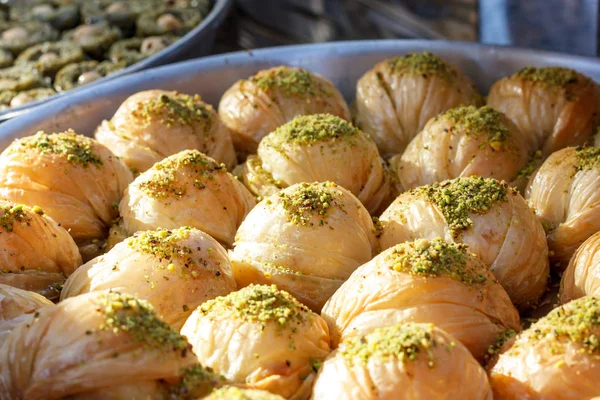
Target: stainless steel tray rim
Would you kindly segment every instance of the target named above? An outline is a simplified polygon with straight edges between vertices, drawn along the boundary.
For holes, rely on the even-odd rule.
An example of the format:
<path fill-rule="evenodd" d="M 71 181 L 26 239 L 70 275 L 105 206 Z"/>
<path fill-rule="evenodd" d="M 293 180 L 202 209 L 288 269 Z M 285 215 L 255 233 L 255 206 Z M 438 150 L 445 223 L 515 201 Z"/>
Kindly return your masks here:
<path fill-rule="evenodd" d="M 0 111 L 0 121 L 11 119 L 29 112 L 43 104 L 56 100 L 87 88 L 102 84 L 114 79 L 150 68 L 159 66 L 165 63 L 165 59 L 168 59 L 180 50 L 176 45 L 177 42 L 185 43 L 195 37 L 206 29 L 216 29 L 225 18 L 229 8 L 233 5 L 233 0 L 214 0 L 214 5 L 205 19 L 193 29 L 180 38 L 175 44 L 168 47 L 139 62 L 113 74 L 81 87 L 76 88 L 66 92 L 60 92 L 50 98 L 45 99 L 25 104 L 21 106 L 8 109 L 4 111 Z"/>
<path fill-rule="evenodd" d="M 566 55 L 552 52 L 461 42 L 417 40 L 373 40 L 285 46 L 253 51 L 244 51 L 213 56 L 171 64 L 122 76 L 97 85 L 84 87 L 37 107 L 34 112 L 9 120 L 1 125 L 0 136 L 0 145 L 5 146 L 14 138 L 32 134 L 38 129 L 57 131 L 71 127 L 80 133 L 91 136 L 99 120 L 110 117 L 119 104 L 128 96 L 138 91 L 157 88 L 200 94 L 206 101 L 216 107 L 223 91 L 237 80 L 250 76 L 260 69 L 281 64 L 301 66 L 331 78 L 332 70 L 337 77 L 334 82 L 350 102 L 353 98 L 356 80 L 376 63 L 388 57 L 414 51 L 431 51 L 455 63 L 470 76 L 484 93 L 495 80 L 508 75 L 527 65 L 553 65 L 571 67 L 600 82 L 600 60 L 591 57 Z M 65 125 L 67 120 L 82 124 L 81 120 L 90 121 L 84 129 Z M 337 59 L 349 60 L 353 66 L 342 65 Z"/>

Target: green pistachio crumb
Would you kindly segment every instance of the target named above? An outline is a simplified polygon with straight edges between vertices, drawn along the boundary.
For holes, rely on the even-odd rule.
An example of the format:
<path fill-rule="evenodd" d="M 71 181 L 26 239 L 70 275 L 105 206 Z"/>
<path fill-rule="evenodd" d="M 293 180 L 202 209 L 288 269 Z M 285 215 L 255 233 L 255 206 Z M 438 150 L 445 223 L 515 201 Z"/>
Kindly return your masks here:
<path fill-rule="evenodd" d="M 497 336 L 495 342 L 488 347 L 487 353 L 485 356 L 486 359 L 490 359 L 495 355 L 499 353 L 499 352 L 506 342 L 518 334 L 514 329 L 510 328 L 501 333 Z"/>
<path fill-rule="evenodd" d="M 295 325 L 303 324 L 311 314 L 310 310 L 288 293 L 279 289 L 274 285 L 251 285 L 242 289 L 206 302 L 200 305 L 199 312 L 210 317 L 221 315 L 226 312 L 231 313 L 236 317 L 248 322 L 264 324 L 273 322 L 280 329 L 291 328 Z"/>
<path fill-rule="evenodd" d="M 270 136 L 273 141 L 280 142 L 294 143 L 305 145 L 311 145 L 323 141 L 338 139 L 349 139 L 363 133 L 348 122 L 336 116 L 328 114 L 315 114 L 317 115 L 301 116 L 297 117 L 276 129 Z"/>
<path fill-rule="evenodd" d="M 27 214 L 23 205 L 6 205 L 1 207 L 0 208 L 0 227 L 9 232 L 13 232 L 15 224 L 19 224 L 29 226 L 31 219 Z"/>
<path fill-rule="evenodd" d="M 590 147 L 578 147 L 575 153 L 577 160 L 576 171 L 589 170 L 594 169 L 600 166 L 600 147 L 588 146 Z"/>
<path fill-rule="evenodd" d="M 72 129 L 61 133 L 47 134 L 41 131 L 37 132 L 34 136 L 22 139 L 20 142 L 21 146 L 33 149 L 43 154 L 55 154 L 63 156 L 69 161 L 74 164 L 78 164 L 86 168 L 90 165 L 98 167 L 103 165 L 103 162 L 99 155 L 93 152 L 94 140 L 85 136 L 76 134 Z"/>
<path fill-rule="evenodd" d="M 258 156 L 249 156 L 246 161 L 248 165 L 256 174 L 261 176 L 266 182 L 275 186 L 280 189 L 286 186 L 283 181 L 274 179 L 271 173 L 263 168 L 262 161 Z"/>
<path fill-rule="evenodd" d="M 476 257 L 467 251 L 467 246 L 463 244 L 446 243 L 441 237 L 433 240 L 419 239 L 412 242 L 407 242 L 394 246 L 392 251 L 388 253 L 386 261 L 390 264 L 390 268 L 398 272 L 427 277 L 447 277 L 464 283 L 468 285 L 479 285 L 487 282 L 488 269 L 478 261 Z"/>
<path fill-rule="evenodd" d="M 524 168 L 518 171 L 517 178 L 526 179 L 530 177 L 537 168 L 542 158 L 542 151 L 538 150 L 531 156 Z"/>
<path fill-rule="evenodd" d="M 302 69 L 281 66 L 262 71 L 248 79 L 261 89 L 267 91 L 274 89 L 278 89 L 282 91 L 285 96 L 292 97 L 292 96 L 305 97 L 320 95 L 330 96 L 332 93 L 328 87 L 314 78 L 310 72 Z"/>
<path fill-rule="evenodd" d="M 532 325 L 526 332 L 530 340 L 537 341 L 548 338 L 551 342 L 551 351 L 555 353 L 560 353 L 564 345 L 563 339 L 579 344 L 586 353 L 591 354 L 600 354 L 600 299 L 592 297 L 582 297 L 555 309 Z"/>
<path fill-rule="evenodd" d="M 478 108 L 474 106 L 461 106 L 448 110 L 442 117 L 447 118 L 454 122 L 462 132 L 469 136 L 478 137 L 482 135 L 486 135 L 486 142 L 492 149 L 497 151 L 502 149 L 510 135 L 508 127 L 503 114 L 495 110 L 488 106 Z"/>
<path fill-rule="evenodd" d="M 189 346 L 186 338 L 175 331 L 166 323 L 159 319 L 153 308 L 148 302 L 131 295 L 114 292 L 109 292 L 100 297 L 98 310 L 105 319 L 98 329 L 111 331 L 117 334 L 123 332 L 130 335 L 134 341 L 142 343 L 149 348 L 162 351 L 185 351 Z"/>
<path fill-rule="evenodd" d="M 538 68 L 530 66 L 524 68 L 516 73 L 516 76 L 528 81 L 535 82 L 539 82 L 549 86 L 562 87 L 568 84 L 577 83 L 578 79 L 577 73 L 573 70 L 567 68 L 557 67 L 548 67 Z"/>
<path fill-rule="evenodd" d="M 450 82 L 458 76 L 457 72 L 447 63 L 437 56 L 429 52 L 425 52 L 421 53 L 409 53 L 401 57 L 396 57 L 389 60 L 388 63 L 389 67 L 394 74 L 401 75 L 419 75 L 425 78 L 429 76 L 437 76 L 446 81 Z"/>
<path fill-rule="evenodd" d="M 133 115 L 149 124 L 156 120 L 162 124 L 170 128 L 174 125 L 188 125 L 194 123 L 201 123 L 205 131 L 208 132 L 213 124 L 213 110 L 211 106 L 203 102 L 200 96 L 196 95 L 192 96 L 185 94 L 178 93 L 170 94 L 161 93 L 155 97 L 139 103 L 133 113 Z"/>
<path fill-rule="evenodd" d="M 185 176 L 189 176 L 194 178 L 194 187 L 200 190 L 206 188 L 206 182 L 215 178 L 217 174 L 226 173 L 226 167 L 196 150 L 187 150 L 187 151 L 171 156 L 155 164 L 152 168 L 153 174 L 147 174 L 144 180 L 139 183 L 139 188 L 149 196 L 158 199 L 180 199 L 186 196 L 188 192 L 185 183 L 180 182 L 175 172 L 179 172 Z"/>
<path fill-rule="evenodd" d="M 288 218 L 294 224 L 305 226 L 312 226 L 315 224 L 312 220 L 314 216 L 319 218 L 318 225 L 326 225 L 331 207 L 341 207 L 336 200 L 337 193 L 330 189 L 338 186 L 328 181 L 323 183 L 304 183 L 297 185 L 293 191 L 281 192 L 277 194 Z"/>
<path fill-rule="evenodd" d="M 173 260 L 178 259 L 183 261 L 188 264 L 197 264 L 191 257 L 192 251 L 189 247 L 180 245 L 180 243 L 188 238 L 191 232 L 191 227 L 183 227 L 172 230 L 160 229 L 153 231 L 143 231 L 135 233 L 133 237 L 127 239 L 127 246 L 138 249 L 142 252 L 149 254 L 161 260 Z"/>
<path fill-rule="evenodd" d="M 463 231 L 473 227 L 473 222 L 469 214 L 485 214 L 490 208 L 499 203 L 507 201 L 509 194 L 516 194 L 516 190 L 510 188 L 505 182 L 501 182 L 494 179 L 474 176 L 473 177 L 457 178 L 410 190 L 413 194 L 426 196 L 432 203 L 438 207 L 444 216 L 454 237 L 458 237 Z"/>
<path fill-rule="evenodd" d="M 404 323 L 384 328 L 380 328 L 364 336 L 351 337 L 342 342 L 340 346 L 340 354 L 352 365 L 356 363 L 362 365 L 367 364 L 372 358 L 378 362 L 389 360 L 396 360 L 402 363 L 407 363 L 418 359 L 423 354 L 427 356 L 429 365 L 433 367 L 435 361 L 433 355 L 433 349 L 438 345 L 432 335 L 433 331 L 433 325 L 422 325 L 411 323 Z"/>
<path fill-rule="evenodd" d="M 169 389 L 170 398 L 176 398 L 180 400 L 197 399 L 205 396 L 212 392 L 214 388 L 222 385 L 227 381 L 224 377 L 214 373 L 214 371 L 210 368 L 206 368 L 200 365 L 194 365 L 187 368 L 182 371 L 181 379 L 179 383 Z"/>

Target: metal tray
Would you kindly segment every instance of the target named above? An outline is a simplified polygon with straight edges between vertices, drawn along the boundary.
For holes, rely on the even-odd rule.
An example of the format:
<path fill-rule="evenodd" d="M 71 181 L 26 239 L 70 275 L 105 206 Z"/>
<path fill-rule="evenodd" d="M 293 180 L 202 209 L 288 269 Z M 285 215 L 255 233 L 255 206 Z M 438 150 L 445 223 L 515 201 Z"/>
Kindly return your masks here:
<path fill-rule="evenodd" d="M 248 77 L 263 68 L 284 64 L 300 66 L 326 76 L 340 89 L 348 101 L 353 101 L 356 80 L 376 63 L 388 57 L 416 51 L 431 51 L 454 63 L 473 79 L 482 92 L 486 93 L 493 82 L 527 65 L 546 66 L 553 65 L 570 67 L 600 82 L 600 63 L 597 59 L 531 50 L 489 46 L 471 43 L 417 40 L 387 40 L 383 41 L 362 41 L 290 46 L 247 52 L 232 53 L 183 62 L 140 72 L 108 81 L 102 84 L 85 87 L 41 106 L 32 113 L 13 119 L 0 125 L 0 148 L 4 148 L 16 138 L 33 134 L 37 131 L 56 132 L 71 128 L 81 134 L 92 136 L 97 125 L 104 119 L 110 118 L 122 101 L 130 95 L 142 90 L 159 88 L 201 95 L 204 100 L 216 106 L 223 92 L 237 80 Z"/>
<path fill-rule="evenodd" d="M 128 74 L 167 64 L 186 59 L 194 58 L 207 55 L 211 52 L 215 39 L 216 31 L 226 17 L 229 10 L 234 0 L 214 0 L 214 4 L 211 10 L 201 23 L 174 43 L 161 51 L 143 60 L 116 73 L 84 86 L 65 92 L 58 93 L 50 98 L 26 104 L 20 107 L 13 108 L 0 112 L 0 122 L 29 112 L 40 105 L 54 100 L 60 98 L 67 97 L 74 93 L 78 92 Z"/>

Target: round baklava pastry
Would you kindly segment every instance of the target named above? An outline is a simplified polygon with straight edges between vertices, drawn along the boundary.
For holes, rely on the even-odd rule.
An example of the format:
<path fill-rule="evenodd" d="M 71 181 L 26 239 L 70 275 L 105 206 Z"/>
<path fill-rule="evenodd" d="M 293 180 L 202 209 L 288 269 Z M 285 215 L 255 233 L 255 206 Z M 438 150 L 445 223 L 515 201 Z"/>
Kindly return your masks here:
<path fill-rule="evenodd" d="M 143 37 L 152 36 L 156 36 L 168 34 L 172 34 L 180 36 L 184 35 L 195 27 L 203 20 L 204 16 L 200 10 L 192 8 L 180 8 L 171 7 L 151 10 L 141 13 L 138 18 L 136 23 L 137 29 L 137 36 Z"/>
<path fill-rule="evenodd" d="M 343 341 L 338 349 L 331 354 L 323 364 L 314 385 L 312 399 L 317 400 L 337 399 L 342 400 L 362 399 L 367 400 L 428 400 L 447 399 L 492 400 L 492 393 L 485 371 L 462 344 L 449 334 L 431 324 L 406 323 L 378 329 L 368 334 L 349 338 Z"/>
<path fill-rule="evenodd" d="M 0 283 L 35 292 L 52 299 L 58 298 L 60 288 L 65 280 L 82 262 L 77 246 L 67 231 L 56 222 L 47 216 L 39 206 L 29 207 L 0 199 Z"/>
<path fill-rule="evenodd" d="M 151 305 L 131 295 L 108 291 L 90 293 L 65 300 L 54 306 L 38 309 L 31 321 L 19 325 L 12 330 L 0 351 L 0 392 L 8 399 L 56 400 L 65 398 L 106 400 L 111 399 L 165 398 L 158 395 L 168 392 L 169 385 L 178 385 L 188 368 L 199 364 L 185 338 L 158 318 Z"/>
<path fill-rule="evenodd" d="M 111 149 L 116 155 L 120 156 L 129 167 L 141 173 L 163 158 L 187 149 L 196 149 L 231 168 L 236 164 L 236 158 L 229 129 L 221 121 L 219 116 L 211 106 L 203 102 L 198 94 L 193 96 L 172 91 L 156 90 L 149 90 L 136 93 L 125 100 L 120 106 L 110 121 L 103 121 L 96 131 L 95 135 L 98 141 Z"/>
<path fill-rule="evenodd" d="M 15 140 L 0 156 L 0 197 L 14 202 L 33 206 L 37 205 L 69 232 L 77 244 L 84 260 L 88 260 L 99 254 L 111 223 L 118 215 L 118 205 L 124 191 L 133 178 L 132 174 L 124 163 L 105 147 L 94 140 L 70 131 L 50 134 L 39 132 L 34 135 Z"/>
<path fill-rule="evenodd" d="M 577 399 L 587 399 L 600 395 L 600 388 L 597 383 L 600 377 L 600 347 L 598 339 L 600 335 L 600 299 L 592 297 L 583 297 L 555 309 L 517 336 L 508 340 L 500 350 L 500 355 L 488 365 L 490 381 L 494 394 L 494 399 L 506 400 L 529 399 L 554 399 L 558 400 Z"/>
<path fill-rule="evenodd" d="M 584 296 L 593 296 L 600 297 L 600 232 L 597 232 L 588 238 L 575 252 L 562 276 L 560 288 L 560 302 L 565 303 Z"/>
<path fill-rule="evenodd" d="M 318 312 L 329 298 L 357 267 L 371 259 L 375 245 L 375 227 L 367 210 L 350 192 L 331 182 L 296 184 L 262 200 L 248 215 L 237 231 L 233 249 L 229 253 L 235 278 L 239 286 L 246 286 L 252 283 L 276 284 L 280 288 L 289 292 L 312 309 Z"/>
<path fill-rule="evenodd" d="M 100 256 L 83 265 L 67 280 L 61 293 L 61 300 L 85 293 L 110 289 L 133 294 L 153 305 L 156 312 L 162 320 L 179 330 L 193 309 L 205 301 L 235 291 L 236 287 L 226 251 L 222 246 L 206 233 L 189 227 L 176 229 L 139 232 Z"/>
<path fill-rule="evenodd" d="M 155 36 L 144 38 L 129 38 L 118 41 L 111 46 L 108 54 L 108 58 L 115 63 L 124 62 L 128 65 L 134 64 L 166 48 L 177 40 L 178 36 L 166 35 L 161 36 Z"/>
<path fill-rule="evenodd" d="M 297 67 L 278 66 L 270 69 L 262 70 L 248 79 L 238 81 L 223 94 L 219 106 L 219 113 L 223 121 L 233 131 L 233 138 L 236 150 L 250 154 L 255 153 L 259 142 L 265 136 L 280 126 L 297 116 L 316 114 L 331 114 L 350 121 L 351 117 L 347 104 L 341 94 L 330 81 L 319 75 Z"/>
<path fill-rule="evenodd" d="M 334 294 L 324 307 L 322 313 L 329 326 L 333 348 L 346 337 L 366 334 L 378 328 L 406 322 L 431 323 L 447 331 L 469 349 L 475 358 L 482 360 L 498 336 L 508 330 L 520 330 L 519 315 L 505 291 L 485 265 L 474 254 L 467 252 L 467 245 L 447 243 L 440 239 L 431 240 L 420 239 L 413 242 L 402 243 L 386 250 L 369 262 L 358 268 Z"/>
<path fill-rule="evenodd" d="M 137 231 L 160 228 L 173 229 L 183 226 L 191 226 L 209 234 L 227 247 L 232 247 L 235 234 L 242 221 L 255 205 L 256 201 L 249 191 L 234 176 L 227 172 L 223 165 L 196 150 L 186 150 L 169 157 L 157 163 L 151 168 L 137 177 L 129 186 L 122 199 L 119 208 L 121 218 L 119 222 L 111 231 L 109 246 Z"/>
<path fill-rule="evenodd" d="M 28 21 L 19 23 L 3 24 L 0 28 L 0 48 L 9 51 L 15 56 L 30 47 L 43 42 L 58 40 L 58 32 L 49 24 L 37 21 Z"/>
<path fill-rule="evenodd" d="M 85 58 L 85 54 L 79 45 L 75 42 L 63 41 L 57 42 L 45 42 L 28 48 L 19 55 L 16 60 L 16 64 L 19 65 L 31 63 L 46 76 L 54 76 L 60 69 L 69 64 L 83 61 Z"/>
<path fill-rule="evenodd" d="M 46 306 L 53 306 L 52 302 L 39 294 L 31 291 L 24 290 L 11 286 L 0 283 L 0 348 L 10 333 L 17 325 L 31 320 L 39 309 Z"/>
<path fill-rule="evenodd" d="M 92 57 L 101 60 L 106 52 L 109 50 L 110 46 L 122 37 L 122 34 L 118 27 L 111 25 L 104 21 L 87 24 L 83 24 L 74 29 L 63 34 L 63 39 L 69 40 L 78 43 L 85 52 Z"/>
<path fill-rule="evenodd" d="M 600 88 L 593 80 L 571 69 L 556 67 L 537 68 L 527 67 L 518 72 L 495 83 L 490 90 L 487 101 L 488 105 L 506 114 L 518 127 L 527 141 L 532 151 L 541 150 L 544 158 L 564 147 L 584 144 L 594 134 L 600 118 Z"/>
<path fill-rule="evenodd" d="M 566 268 L 575 250 L 589 237 L 600 230 L 600 213 L 598 213 L 600 205 L 600 147 L 569 147 L 551 154 L 531 178 L 525 194 L 528 201 L 546 230 L 548 243 L 550 251 L 550 260 L 561 273 Z"/>
<path fill-rule="evenodd" d="M 332 181 L 352 192 L 364 205 L 372 213 L 389 205 L 391 188 L 389 176 L 375 144 L 367 135 L 341 118 L 326 114 L 318 114 L 307 116 L 300 116 L 285 124 L 263 138 L 259 145 L 257 155 L 248 157 L 242 171 L 243 182 L 256 195 L 265 197 L 293 184 L 304 182 Z"/>
<path fill-rule="evenodd" d="M 379 63 L 361 77 L 356 86 L 356 111 L 355 120 L 358 127 L 373 138 L 384 158 L 403 153 L 408 144 L 423 128 L 430 119 L 447 110 L 462 105 L 482 105 L 483 100 L 471 80 L 455 67 L 432 53 L 410 53 L 403 56 L 387 59 Z"/>
<path fill-rule="evenodd" d="M 203 400 L 285 400 L 285 398 L 279 395 L 267 391 L 254 389 L 244 389 L 233 386 L 225 386 L 211 392 L 208 396 L 204 397 Z"/>
<path fill-rule="evenodd" d="M 34 0 L 36 1 L 13 2 L 10 6 L 10 19 L 18 22 L 37 21 L 48 23 L 56 29 L 61 31 L 75 27 L 79 21 L 79 8 L 76 1 L 68 0 Z"/>
<path fill-rule="evenodd" d="M 34 88 L 45 87 L 49 85 L 39 70 L 38 70 L 32 65 L 19 65 L 21 66 L 16 66 L 0 69 L 0 90 L 2 91 L 9 90 L 17 92 Z"/>
<path fill-rule="evenodd" d="M 314 313 L 288 293 L 272 285 L 251 285 L 236 292 L 205 302 L 196 309 L 186 322 L 181 331 L 189 340 L 202 366 L 209 367 L 233 383 L 249 388 L 266 390 L 289 399 L 308 399 L 318 366 L 330 352 L 327 324 L 319 315 Z"/>
<path fill-rule="evenodd" d="M 479 176 L 511 181 L 527 163 L 529 154 L 526 142 L 516 126 L 503 114 L 487 106 L 479 108 L 472 106 L 459 106 L 431 119 L 409 144 L 403 154 L 396 155 L 390 159 L 391 170 L 397 176 L 400 189 L 405 190 L 454 178 L 470 176 Z"/>
<path fill-rule="evenodd" d="M 59 92 L 67 91 L 92 82 L 119 71 L 127 66 L 124 62 L 115 63 L 108 61 L 99 62 L 94 60 L 68 64 L 57 72 L 54 82 L 54 88 Z"/>
<path fill-rule="evenodd" d="M 382 250 L 397 244 L 422 238 L 431 240 L 440 237 L 449 242 L 463 243 L 488 266 L 505 289 L 513 302 L 522 311 L 536 304 L 546 289 L 549 276 L 548 247 L 542 225 L 521 195 L 505 183 L 491 178 L 465 177 L 445 181 L 427 186 L 422 186 L 401 194 L 383 214 L 380 219 L 383 229 L 380 240 Z"/>

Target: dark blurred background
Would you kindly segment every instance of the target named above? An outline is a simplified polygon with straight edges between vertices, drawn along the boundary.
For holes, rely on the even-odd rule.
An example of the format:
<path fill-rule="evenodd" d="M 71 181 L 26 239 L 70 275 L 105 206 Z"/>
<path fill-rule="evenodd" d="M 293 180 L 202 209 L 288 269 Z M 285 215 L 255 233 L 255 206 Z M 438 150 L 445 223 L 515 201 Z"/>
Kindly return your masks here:
<path fill-rule="evenodd" d="M 214 53 L 290 44 L 360 39 L 387 38 L 418 38 L 458 40 L 550 50 L 586 55 L 598 55 L 598 0 L 236 0 L 236 4 L 227 21 L 221 28 Z"/>

